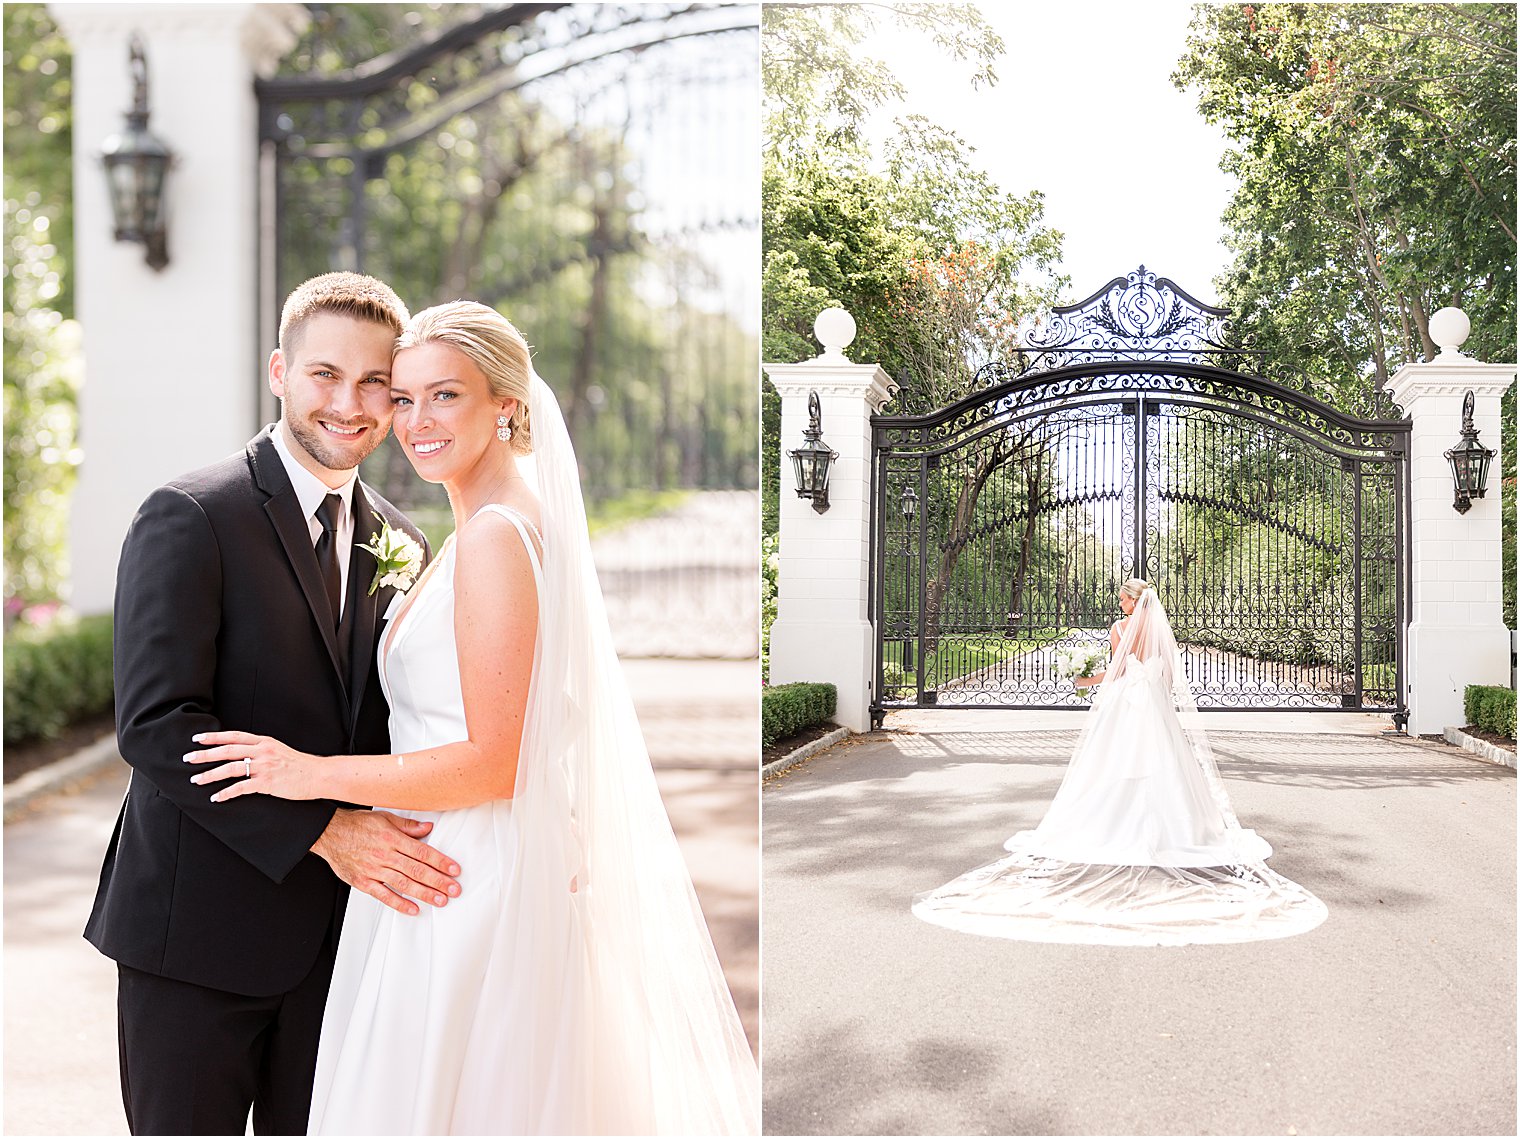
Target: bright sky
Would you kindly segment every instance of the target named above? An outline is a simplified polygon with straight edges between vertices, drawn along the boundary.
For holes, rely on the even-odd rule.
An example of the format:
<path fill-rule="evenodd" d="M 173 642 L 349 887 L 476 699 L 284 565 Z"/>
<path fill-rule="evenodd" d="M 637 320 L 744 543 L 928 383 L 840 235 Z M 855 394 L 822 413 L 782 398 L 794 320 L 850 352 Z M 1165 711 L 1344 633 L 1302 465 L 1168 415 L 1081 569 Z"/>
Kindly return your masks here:
<path fill-rule="evenodd" d="M 957 133 L 977 150 L 972 160 L 1009 192 L 1044 191 L 1047 224 L 1065 233 L 1063 267 L 1073 281 L 1068 301 L 1080 300 L 1141 263 L 1208 303 L 1218 300 L 1211 280 L 1228 263 L 1219 219 L 1235 186 L 1217 167 L 1226 140 L 1196 113 L 1196 92 L 1179 92 L 1168 80 L 1184 45 L 1192 4 L 1173 0 L 1118 3 L 1090 0 L 1049 4 L 1023 1 L 981 4 L 982 11 L 1004 40 L 1007 53 L 997 62 L 998 84 L 973 91 L 968 67 L 888 24 L 861 46 L 864 53 L 888 63 L 909 92 L 907 103 L 886 107 L 872 126 L 873 135 L 887 133 L 892 116 L 913 112 Z"/>

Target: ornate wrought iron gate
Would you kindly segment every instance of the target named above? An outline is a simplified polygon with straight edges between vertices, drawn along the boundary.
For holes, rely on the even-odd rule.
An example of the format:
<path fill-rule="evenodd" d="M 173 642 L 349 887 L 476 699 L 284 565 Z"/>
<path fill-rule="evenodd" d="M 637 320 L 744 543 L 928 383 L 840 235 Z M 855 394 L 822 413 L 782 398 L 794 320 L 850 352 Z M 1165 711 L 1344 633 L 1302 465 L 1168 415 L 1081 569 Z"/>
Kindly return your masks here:
<path fill-rule="evenodd" d="M 1403 718 L 1409 423 L 1392 417 L 1356 418 L 1261 374 L 1260 357 L 1225 343 L 1225 311 L 1205 305 L 1143 267 L 1080 303 L 1056 309 L 1043 327 L 1025 329 L 1023 359 L 981 369 L 976 392 L 927 416 L 874 416 L 873 583 L 879 660 L 873 711 L 912 706 L 1083 707 L 1087 702 L 1054 667 L 1060 648 L 1106 644 L 1122 580 L 1137 575 L 1154 583 L 1173 621 L 1201 709 L 1382 710 Z"/>
<path fill-rule="evenodd" d="M 626 655 L 753 656 L 758 648 L 758 566 L 752 544 L 747 562 L 732 537 L 756 526 L 753 395 L 758 299 L 758 196 L 734 191 L 759 185 L 758 5 L 723 3 L 465 3 L 444 5 L 312 4 L 312 24 L 274 77 L 257 82 L 261 163 L 261 331 L 272 346 L 283 298 L 306 277 L 340 268 L 375 274 L 392 284 L 414 310 L 463 296 L 491 304 L 510 316 L 534 345 L 537 368 L 554 387 L 577 450 L 588 502 L 671 488 L 708 490 L 681 501 L 673 517 L 646 519 L 620 535 L 599 535 L 595 551 L 619 650 Z M 442 489 L 416 478 L 400 447 L 390 440 L 365 463 L 364 476 L 439 541 L 453 523 Z M 273 401 L 262 384 L 261 422 L 276 417 Z"/>
<path fill-rule="evenodd" d="M 649 488 L 754 488 L 754 421 L 714 408 L 750 409 L 756 347 L 758 199 L 733 190 L 758 184 L 758 5 L 721 3 L 441 5 L 313 4 L 313 24 L 273 78 L 258 80 L 262 226 L 260 330 L 272 345 L 283 299 L 300 280 L 339 268 L 375 274 L 393 285 L 413 310 L 465 296 L 509 314 L 534 346 L 538 370 L 553 384 L 578 448 L 588 497 L 598 500 Z M 441 492 L 415 479 L 401 450 L 389 443 L 366 462 L 365 476 L 402 507 L 447 509 Z M 388 52 L 359 62 L 342 59 L 360 46 Z M 273 399 L 262 394 L 261 421 L 275 417 Z"/>

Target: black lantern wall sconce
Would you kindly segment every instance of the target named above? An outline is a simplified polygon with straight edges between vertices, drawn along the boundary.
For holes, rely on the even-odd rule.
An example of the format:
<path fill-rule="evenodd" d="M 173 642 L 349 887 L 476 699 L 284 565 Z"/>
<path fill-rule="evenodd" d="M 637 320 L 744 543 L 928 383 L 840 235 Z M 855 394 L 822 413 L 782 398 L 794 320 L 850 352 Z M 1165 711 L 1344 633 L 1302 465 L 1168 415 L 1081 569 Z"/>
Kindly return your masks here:
<path fill-rule="evenodd" d="M 1444 453 L 1451 467 L 1455 492 L 1454 509 L 1464 514 L 1470 509 L 1473 499 L 1485 497 L 1488 473 L 1495 452 L 1478 443 L 1478 431 L 1473 422 L 1475 399 L 1473 390 L 1466 393 L 1463 403 L 1462 441 Z"/>
<path fill-rule="evenodd" d="M 838 454 L 821 441 L 821 406 L 817 391 L 812 391 L 808 399 L 809 426 L 804 432 L 804 446 L 787 452 L 793 461 L 798 497 L 811 500 L 815 511 L 821 514 L 829 509 L 828 492 L 830 469 Z"/>
<path fill-rule="evenodd" d="M 138 242 L 146 246 L 146 264 L 158 271 L 168 264 L 164 188 L 167 171 L 175 159 L 168 147 L 148 130 L 148 83 L 146 58 L 140 37 L 133 35 L 128 53 L 134 92 L 132 109 L 127 112 L 125 129 L 109 137 L 102 145 L 101 158 L 107 174 L 116 240 Z"/>

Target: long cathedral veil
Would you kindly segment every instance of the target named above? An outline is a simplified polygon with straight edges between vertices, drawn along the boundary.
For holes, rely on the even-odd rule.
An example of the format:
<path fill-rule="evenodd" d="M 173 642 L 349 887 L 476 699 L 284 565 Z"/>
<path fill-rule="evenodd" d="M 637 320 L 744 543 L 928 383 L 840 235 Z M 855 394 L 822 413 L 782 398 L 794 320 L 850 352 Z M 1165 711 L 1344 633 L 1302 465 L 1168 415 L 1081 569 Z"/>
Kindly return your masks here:
<path fill-rule="evenodd" d="M 487 979 L 483 991 L 511 993 L 516 1007 L 481 1007 L 479 1016 L 506 1019 L 524 1044 L 521 1058 L 503 1066 L 502 1057 L 471 1057 L 495 1078 L 498 1098 L 518 1104 L 524 1132 L 539 1134 L 754 1134 L 760 1130 L 757 1069 L 660 795 L 612 640 L 591 553 L 577 462 L 557 401 L 535 373 L 529 409 L 534 452 L 520 467 L 541 502 L 544 576 L 539 631 L 513 804 L 516 851 L 499 933 L 511 949 L 498 957 L 500 968 L 534 977 L 536 984 L 500 986 Z"/>
<path fill-rule="evenodd" d="M 1006 855 L 917 897 L 912 910 L 920 919 L 965 932 L 1024 940 L 1129 945 L 1173 945 L 1275 939 L 1310 930 L 1326 919 L 1326 906 L 1306 890 L 1266 866 L 1272 847 L 1237 821 L 1186 678 L 1183 658 L 1168 618 L 1154 590 L 1146 588 L 1126 621 L 1058 790 L 1039 825 L 1006 840 Z"/>

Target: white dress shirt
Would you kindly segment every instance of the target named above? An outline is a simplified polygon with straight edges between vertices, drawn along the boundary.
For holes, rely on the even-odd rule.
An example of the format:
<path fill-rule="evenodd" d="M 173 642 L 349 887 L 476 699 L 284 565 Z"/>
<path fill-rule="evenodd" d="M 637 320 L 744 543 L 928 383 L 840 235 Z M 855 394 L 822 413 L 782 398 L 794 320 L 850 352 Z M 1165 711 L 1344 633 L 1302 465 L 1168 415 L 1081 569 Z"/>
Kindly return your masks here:
<path fill-rule="evenodd" d="M 298 462 L 291 453 L 283 437 L 283 428 L 277 425 L 271 437 L 289 478 L 307 522 L 313 546 L 321 536 L 323 528 L 316 512 L 328 494 L 338 494 L 342 502 L 335 538 L 337 543 L 340 574 L 340 617 L 345 603 L 354 532 L 352 500 L 357 477 L 357 467 L 350 471 L 345 482 L 340 487 L 329 487 Z"/>

